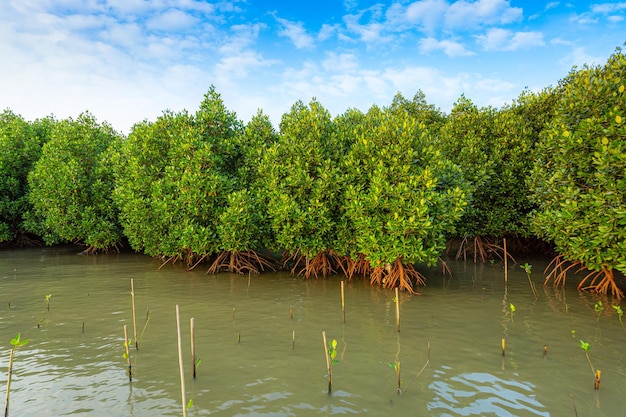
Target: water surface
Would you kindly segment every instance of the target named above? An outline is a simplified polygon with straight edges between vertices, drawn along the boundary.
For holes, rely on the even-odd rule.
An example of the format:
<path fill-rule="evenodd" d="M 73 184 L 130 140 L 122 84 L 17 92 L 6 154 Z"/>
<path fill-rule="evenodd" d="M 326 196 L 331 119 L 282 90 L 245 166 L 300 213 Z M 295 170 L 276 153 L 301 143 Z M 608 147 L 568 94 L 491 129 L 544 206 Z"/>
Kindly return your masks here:
<path fill-rule="evenodd" d="M 623 414 L 623 390 L 626 377 L 624 350 L 626 336 L 608 300 L 577 292 L 572 281 L 564 291 L 542 286 L 543 259 L 519 259 L 532 264 L 539 297 L 534 299 L 525 272 L 517 265 L 510 266 L 509 282 L 504 285 L 502 264 L 449 263 L 454 276 L 443 278 L 439 269 L 423 270 L 429 282 L 419 295 L 400 294 L 401 331 L 397 333 L 393 292 L 377 288 L 360 278 L 346 284 L 346 323 L 341 322 L 340 277 L 307 281 L 282 272 L 250 277 L 228 274 L 206 276 L 202 270 L 189 272 L 178 264 L 158 270 L 159 262 L 141 255 L 78 256 L 74 247 L 0 251 L 0 384 L 5 387 L 11 337 L 19 332 L 31 341 L 16 353 L 9 406 L 11 416 L 182 416 L 175 305 L 180 307 L 185 367 L 186 398 L 194 400 L 188 416 L 313 416 L 317 415 L 532 416 L 614 416 Z M 131 350 L 133 381 L 129 382 L 124 353 L 123 325 L 127 325 L 130 338 L 134 340 L 129 279 L 134 280 L 139 335 L 150 316 L 138 351 Z M 328 395 L 322 331 L 337 342 L 337 363 L 333 365 L 333 393 Z M 591 343 L 590 357 L 594 366 L 602 370 L 601 390 L 593 390 L 593 374 L 579 345 L 579 338 Z M 191 376 L 190 323 L 192 316 L 195 321 L 196 354 L 201 361 L 195 381 Z M 393 362 L 401 363 L 401 395 L 398 391 Z M 593 307 L 600 299 L 606 307 L 598 319 Z M 506 338 L 506 356 L 501 353 L 501 339 Z M 49 312 L 44 298 L 51 294 Z M 510 303 L 517 309 L 511 318 Z"/>

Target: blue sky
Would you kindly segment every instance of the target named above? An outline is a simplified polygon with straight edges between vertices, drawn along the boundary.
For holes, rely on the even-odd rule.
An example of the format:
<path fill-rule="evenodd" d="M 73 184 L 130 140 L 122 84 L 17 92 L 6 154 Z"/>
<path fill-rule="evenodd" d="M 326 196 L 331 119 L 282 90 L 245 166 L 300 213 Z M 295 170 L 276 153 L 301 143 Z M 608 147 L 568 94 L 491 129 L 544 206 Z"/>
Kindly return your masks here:
<path fill-rule="evenodd" d="M 215 2 L 186 0 L 0 0 L 0 109 L 9 108 L 29 120 L 52 114 L 59 118 L 74 117 L 86 110 L 126 134 L 136 121 L 156 119 L 165 109 L 195 111 L 210 85 L 215 85 L 227 106 L 245 122 L 261 108 L 277 124 L 295 101 L 316 98 L 335 116 L 353 107 L 366 111 L 372 104 L 388 105 L 397 91 L 409 99 L 421 88 L 429 102 L 448 112 L 461 93 L 480 106 L 499 106 L 516 98 L 525 87 L 536 91 L 557 83 L 574 65 L 601 64 L 626 41 L 626 2 L 466 0 L 327 1 L 259 0 Z"/>

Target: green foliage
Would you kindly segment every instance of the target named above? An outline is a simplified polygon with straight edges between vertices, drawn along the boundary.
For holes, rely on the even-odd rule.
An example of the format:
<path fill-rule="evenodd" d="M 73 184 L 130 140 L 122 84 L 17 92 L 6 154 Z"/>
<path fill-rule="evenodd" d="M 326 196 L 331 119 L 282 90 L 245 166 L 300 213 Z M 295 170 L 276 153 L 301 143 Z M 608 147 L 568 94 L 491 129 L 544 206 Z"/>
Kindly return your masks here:
<path fill-rule="evenodd" d="M 363 254 L 373 267 L 383 266 L 399 259 L 406 263 L 421 263 L 434 264 L 445 247 L 445 235 L 452 232 L 466 205 L 466 195 L 460 171 L 442 156 L 425 128 L 406 112 L 394 112 L 372 107 L 362 120 L 361 126 L 355 130 L 357 135 L 343 162 L 345 173 L 345 212 L 353 234 L 351 255 Z"/>
<path fill-rule="evenodd" d="M 588 342 L 584 342 L 581 338 L 581 340 L 579 340 L 579 344 L 581 349 L 582 349 L 586 352 L 588 352 L 590 348 L 590 344 Z"/>
<path fill-rule="evenodd" d="M 533 218 L 533 229 L 539 237 L 554 243 L 558 252 L 568 260 L 580 262 L 592 271 L 606 271 L 610 273 L 614 268 L 626 274 L 626 92 L 626 58 L 619 48 L 603 66 L 575 68 L 561 84 L 561 94 L 556 115 L 543 133 L 530 181 L 532 197 L 538 208 Z"/>
<path fill-rule="evenodd" d="M 42 236 L 47 244 L 81 241 L 96 250 L 106 250 L 117 245 L 121 239 L 121 231 L 117 221 L 118 213 L 112 201 L 112 194 L 114 183 L 111 156 L 119 146 L 122 137 L 106 123 L 98 124 L 93 116 L 84 112 L 75 119 L 70 118 L 55 123 L 50 135 L 50 140 L 44 145 L 41 157 L 28 177 L 30 190 L 29 199 L 33 207 L 27 218 L 27 226 L 29 230 Z"/>
<path fill-rule="evenodd" d="M 19 333 L 12 339 L 11 339 L 10 343 L 13 347 L 14 352 L 18 348 L 26 345 L 29 341 L 29 339 L 21 339 L 21 333 Z"/>
<path fill-rule="evenodd" d="M 336 131 L 329 112 L 319 103 L 313 99 L 307 106 L 300 101 L 294 104 L 289 112 L 283 115 L 280 125 L 280 134 L 277 142 L 267 149 L 259 168 L 260 179 L 259 188 L 266 201 L 269 225 L 273 236 L 273 242 L 268 242 L 270 247 L 277 250 L 285 250 L 293 254 L 298 253 L 308 257 L 313 257 L 322 251 L 333 249 L 337 233 L 337 220 L 343 218 L 339 213 L 341 201 L 342 179 L 339 167 L 339 160 L 343 156 L 345 147 Z"/>
<path fill-rule="evenodd" d="M 506 235 L 525 236 L 529 234 L 528 215 L 532 208 L 525 181 L 532 164 L 532 150 L 537 138 L 538 115 L 535 109 L 545 102 L 544 96 L 535 97 L 526 92 L 516 103 L 498 110 L 491 107 L 479 108 L 463 95 L 458 99 L 446 123 L 439 132 L 439 140 L 443 154 L 461 167 L 464 177 L 472 184 L 472 199 L 459 223 L 457 232 L 458 236 L 477 237 L 501 237 Z"/>
<path fill-rule="evenodd" d="M 331 361 L 335 364 L 339 362 L 340 361 L 336 359 L 337 353 L 337 341 L 333 338 L 332 341 L 328 343 L 328 351 Z"/>
<path fill-rule="evenodd" d="M 594 304 L 594 311 L 596 312 L 597 320 L 598 322 L 600 318 L 603 311 L 604 311 L 604 307 L 602 301 L 599 301 Z"/>
<path fill-rule="evenodd" d="M 217 230 L 221 250 L 234 252 L 262 248 L 268 241 L 269 229 L 266 206 L 263 202 L 265 197 L 258 191 L 262 182 L 259 176 L 259 168 L 262 163 L 266 149 L 277 141 L 277 135 L 268 116 L 259 111 L 246 126 L 239 142 L 239 149 L 240 153 L 238 170 L 235 174 L 237 180 L 236 189 L 227 195 L 226 204 L 218 219 Z"/>
<path fill-rule="evenodd" d="M 514 319 L 514 315 L 516 311 L 516 308 L 514 304 L 510 303 L 509 305 L 509 309 L 511 317 L 511 320 L 513 323 Z"/>
<path fill-rule="evenodd" d="M 418 90 L 411 101 L 410 101 L 403 97 L 401 93 L 396 93 L 391 104 L 388 109 L 392 112 L 401 114 L 406 112 L 419 123 L 425 125 L 432 134 L 436 134 L 441 127 L 446 121 L 446 117 L 444 113 L 433 105 L 427 103 L 425 95 L 421 90 Z"/>
<path fill-rule="evenodd" d="M 20 116 L 13 113 L 8 109 L 0 114 L 0 161 L 0 242 L 11 241 L 22 231 L 23 214 L 32 208 L 28 200 L 28 174 L 41 156 L 42 146 L 48 139 L 50 129 L 54 123 L 53 119 L 48 118 L 29 123 Z"/>
<path fill-rule="evenodd" d="M 197 259 L 224 251 L 240 251 L 257 248 L 264 232 L 264 209 L 252 185 L 258 178 L 257 166 L 263 153 L 262 148 L 273 141 L 275 135 L 268 118 L 260 112 L 245 128 L 233 112 L 226 109 L 220 96 L 212 86 L 195 114 L 166 112 L 153 123 L 145 122 L 135 125 L 123 147 L 119 160 L 115 196 L 121 211 L 121 223 L 132 247 L 153 256 L 175 256 L 192 263 Z"/>

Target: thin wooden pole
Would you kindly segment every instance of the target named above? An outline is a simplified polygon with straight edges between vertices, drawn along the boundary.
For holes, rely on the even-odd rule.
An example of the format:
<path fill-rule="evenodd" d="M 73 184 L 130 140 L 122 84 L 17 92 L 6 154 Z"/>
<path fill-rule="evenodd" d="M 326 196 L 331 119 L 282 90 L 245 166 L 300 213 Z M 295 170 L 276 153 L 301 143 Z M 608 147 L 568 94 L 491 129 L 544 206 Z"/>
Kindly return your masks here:
<path fill-rule="evenodd" d="M 295 330 L 292 330 L 292 350 L 295 350 Z"/>
<path fill-rule="evenodd" d="M 508 260 L 507 247 L 506 238 L 503 239 L 504 257 L 504 277 L 505 283 L 508 283 Z"/>
<path fill-rule="evenodd" d="M 346 319 L 345 318 L 345 303 L 344 286 L 344 282 L 342 279 L 341 284 L 341 301 L 342 315 L 342 319 L 345 324 Z"/>
<path fill-rule="evenodd" d="M 397 365 L 397 391 L 398 395 L 400 395 L 402 391 L 401 388 L 401 374 L 400 363 L 398 360 Z"/>
<path fill-rule="evenodd" d="M 127 325 L 124 325 L 123 329 L 124 331 L 125 349 L 127 362 L 129 377 L 129 382 L 132 382 L 132 368 L 130 356 L 129 345 L 128 337 L 127 332 Z"/>
<path fill-rule="evenodd" d="M 395 289 L 396 309 L 396 322 L 397 332 L 400 332 L 400 312 L 399 295 L 399 291 L 397 286 Z"/>
<path fill-rule="evenodd" d="M 138 350 L 138 341 L 137 334 L 136 317 L 135 302 L 134 285 L 134 281 L 131 277 L 130 283 L 131 281 L 131 291 L 132 309 L 132 313 L 134 332 L 134 337 L 136 350 Z"/>
<path fill-rule="evenodd" d="M 505 338 L 502 338 L 501 341 L 502 356 L 504 357 L 505 356 L 506 342 Z"/>
<path fill-rule="evenodd" d="M 177 331 L 178 339 L 178 346 L 179 368 L 181 384 L 181 397 L 182 403 L 183 417 L 186 417 L 187 413 L 185 393 L 184 371 L 183 367 L 182 344 L 179 307 L 177 303 L 176 308 Z"/>
<path fill-rule="evenodd" d="M 10 390 L 12 371 L 12 367 L 14 355 L 14 349 L 10 349 L 10 356 L 8 368 L 7 383 L 7 387 L 5 401 L 5 417 L 8 417 L 9 413 L 9 400 Z"/>
<path fill-rule="evenodd" d="M 328 346 L 325 331 L 322 332 L 322 333 L 324 348 L 325 355 L 327 367 L 328 379 L 328 394 L 332 393 L 332 366 L 330 356 L 328 350 Z"/>
<path fill-rule="evenodd" d="M 196 379 L 196 363 L 195 342 L 195 322 L 194 318 L 190 318 L 191 346 L 191 356 L 192 362 L 193 378 Z"/>

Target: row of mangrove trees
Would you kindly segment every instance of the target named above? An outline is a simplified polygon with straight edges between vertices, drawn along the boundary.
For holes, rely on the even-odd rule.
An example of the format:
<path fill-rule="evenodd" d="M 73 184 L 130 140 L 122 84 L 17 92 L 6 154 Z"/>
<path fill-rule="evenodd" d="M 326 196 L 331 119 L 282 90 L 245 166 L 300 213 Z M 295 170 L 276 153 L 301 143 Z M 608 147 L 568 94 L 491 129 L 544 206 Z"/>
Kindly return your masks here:
<path fill-rule="evenodd" d="M 537 92 L 525 91 L 513 102 L 500 108 L 478 106 L 462 95 L 447 115 L 427 102 L 420 91 L 410 101 L 398 93 L 387 107 L 372 106 L 366 113 L 352 108 L 334 118 L 318 101 L 297 102 L 282 117 L 277 131 L 262 110 L 245 124 L 225 104 L 212 86 L 195 112 L 165 112 L 153 122 L 139 122 L 126 137 L 88 113 L 62 120 L 50 117 L 29 122 L 7 109 L 0 116 L 0 242 L 18 245 L 37 238 L 48 244 L 77 241 L 86 245 L 88 253 L 114 250 L 127 243 L 132 249 L 167 260 L 184 262 L 191 268 L 204 263 L 210 271 L 258 272 L 276 265 L 267 255 L 282 253 L 292 272 L 310 277 L 336 273 L 368 275 L 374 283 L 411 291 L 424 280 L 414 265 L 436 265 L 449 242 L 456 240 L 459 257 L 470 253 L 483 260 L 494 253 L 501 238 L 538 238 L 556 248 L 555 282 L 564 279 L 564 271 L 574 266 L 590 271 L 583 285 L 622 297 L 619 283 L 626 271 L 626 60 L 620 48 L 602 66 L 575 68 L 555 86 Z"/>

